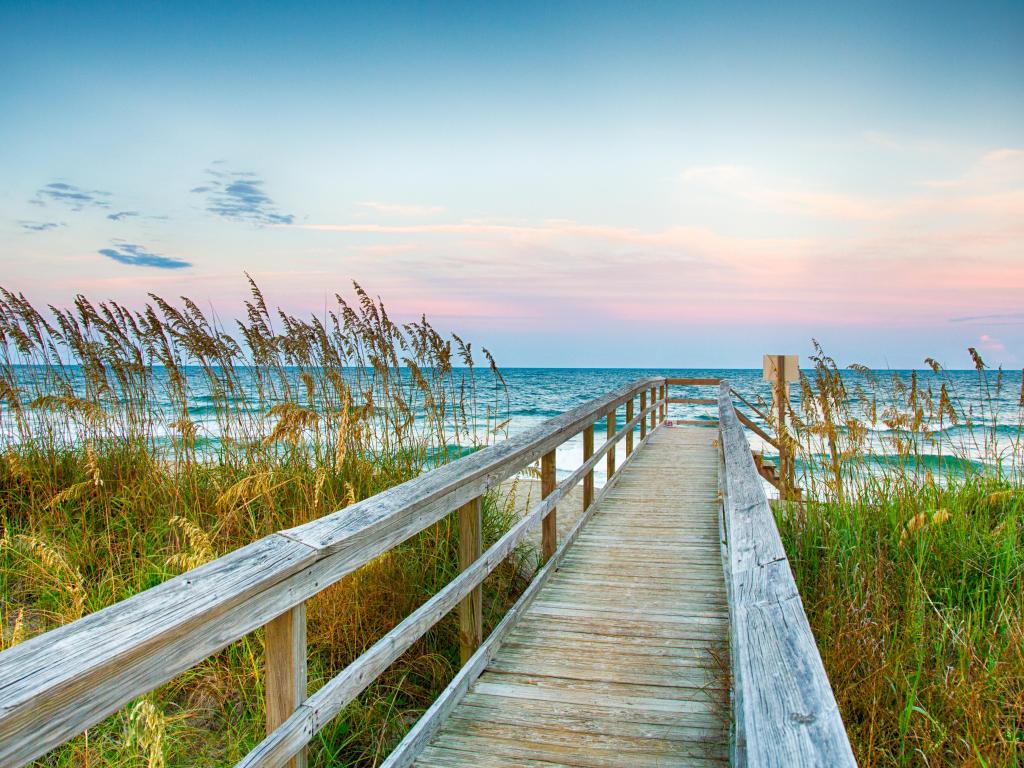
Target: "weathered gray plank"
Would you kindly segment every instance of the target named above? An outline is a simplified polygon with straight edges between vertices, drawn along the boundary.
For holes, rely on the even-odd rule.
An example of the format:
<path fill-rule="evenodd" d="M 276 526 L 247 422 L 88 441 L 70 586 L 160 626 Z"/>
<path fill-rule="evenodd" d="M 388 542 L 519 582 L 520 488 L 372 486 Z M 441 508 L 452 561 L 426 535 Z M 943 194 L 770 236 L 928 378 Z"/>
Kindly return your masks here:
<path fill-rule="evenodd" d="M 619 470 L 601 490 L 593 503 L 583 514 L 550 559 L 544 564 L 516 603 L 502 619 L 467 664 L 462 667 L 451 682 L 411 729 L 383 764 L 381 768 L 406 768 L 412 764 L 428 744 L 444 721 L 456 707 L 499 649 L 507 636 L 533 603 L 577 539 L 581 531 L 605 497 L 612 492 L 636 456 L 635 451 L 631 456 L 627 456 Z M 632 428 L 635 422 L 628 422 L 615 438 L 610 438 L 601 449 L 590 461 L 594 463 Z M 587 463 L 560 484 L 559 488 L 572 488 L 587 468 Z M 556 492 L 534 508 L 533 514 L 545 514 L 546 507 L 556 503 L 560 494 Z M 643 418 L 642 413 L 635 418 Z"/>
<path fill-rule="evenodd" d="M 725 523 L 728 555 L 727 572 L 729 583 L 736 742 L 732 751 L 736 764 L 758 766 L 856 766 L 855 761 L 842 720 L 792 576 L 791 570 L 727 383 L 721 383 L 719 394 Z"/>
<path fill-rule="evenodd" d="M 728 741 L 726 693 L 722 665 L 727 663 L 728 614 L 714 500 L 717 495 L 714 433 L 656 428 L 630 457 L 631 463 L 603 497 L 552 575 L 517 621 L 460 704 L 445 707 L 446 718 L 417 765 L 433 765 L 439 750 L 506 758 L 516 764 L 539 760 L 575 765 L 722 765 Z M 651 521 L 671 521 L 648 534 Z"/>

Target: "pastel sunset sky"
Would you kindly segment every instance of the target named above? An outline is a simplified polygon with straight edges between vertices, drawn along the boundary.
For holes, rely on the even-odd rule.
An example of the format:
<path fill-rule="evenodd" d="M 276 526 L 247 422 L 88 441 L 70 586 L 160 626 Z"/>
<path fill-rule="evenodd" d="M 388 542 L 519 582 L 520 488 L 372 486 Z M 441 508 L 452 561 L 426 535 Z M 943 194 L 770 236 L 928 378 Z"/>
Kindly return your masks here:
<path fill-rule="evenodd" d="M 1024 3 L 480 3 L 67 3 L 0 0 L 0 284 L 40 303 L 68 304 L 77 292 L 139 306 L 150 291 L 169 297 L 186 294 L 228 319 L 241 307 L 247 270 L 286 310 L 318 314 L 356 279 L 401 319 L 420 315 L 490 348 L 502 365 L 756 367 L 763 352 L 807 352 L 813 336 L 842 362 L 915 367 L 929 354 L 954 367 L 968 367 L 967 346 L 976 346 L 992 365 L 1024 366 Z"/>

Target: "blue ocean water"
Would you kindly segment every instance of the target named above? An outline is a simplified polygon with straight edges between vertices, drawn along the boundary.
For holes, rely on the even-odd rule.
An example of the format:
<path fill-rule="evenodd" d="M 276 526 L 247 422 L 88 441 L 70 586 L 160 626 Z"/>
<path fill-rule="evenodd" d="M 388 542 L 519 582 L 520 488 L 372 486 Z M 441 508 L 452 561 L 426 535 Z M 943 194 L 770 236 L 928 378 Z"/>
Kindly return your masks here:
<path fill-rule="evenodd" d="M 662 376 L 673 378 L 719 378 L 727 380 L 736 391 L 755 404 L 771 402 L 771 386 L 759 369 L 686 368 L 680 369 L 610 369 L 514 368 L 502 370 L 509 388 L 510 408 L 510 434 L 514 434 L 610 390 L 645 377 Z M 964 423 L 946 426 L 940 434 L 946 452 L 966 455 L 973 460 L 988 461 L 992 449 L 1005 453 L 1018 450 L 1022 419 L 1021 398 L 1022 372 L 987 371 L 981 376 L 976 370 L 942 371 L 937 374 L 928 369 L 915 371 L 922 393 L 931 385 L 935 399 L 942 384 L 946 384 L 956 407 L 966 415 L 981 416 L 983 410 L 995 417 L 975 426 L 974 432 L 991 431 L 999 437 L 999 446 L 986 446 L 984 437 L 972 433 Z M 842 370 L 843 380 L 852 391 L 859 383 L 880 394 L 879 411 L 885 407 L 885 393 L 891 393 L 897 381 L 910 388 L 911 370 L 878 370 L 867 373 L 851 370 Z M 582 438 L 578 435 L 558 449 L 556 462 L 560 475 L 572 471 L 583 461 Z M 707 405 L 674 404 L 669 407 L 669 418 L 694 420 L 717 419 L 716 407 Z M 717 388 L 706 386 L 672 386 L 670 397 L 711 398 L 717 397 Z M 775 450 L 749 431 L 748 439 L 753 447 L 770 456 Z M 880 452 L 887 451 L 883 439 L 890 431 L 882 428 L 872 437 Z M 794 406 L 800 407 L 800 387 L 794 384 L 790 387 Z M 760 426 L 766 426 L 761 418 L 740 403 L 740 408 Z M 594 473 L 599 484 L 605 480 L 599 470 Z M 624 422 L 621 408 L 618 413 L 620 424 Z M 814 371 L 803 371 L 812 377 Z"/>
<path fill-rule="evenodd" d="M 504 431 L 511 436 L 630 382 L 657 375 L 672 378 L 722 378 L 753 403 L 771 402 L 770 386 L 759 369 L 683 368 L 678 369 L 632 368 L 502 368 L 503 386 L 486 368 L 475 372 L 477 398 L 484 406 L 498 402 L 500 406 L 496 421 L 508 421 Z M 1019 450 L 1022 418 L 1020 372 L 940 371 L 916 371 L 919 390 L 925 392 L 931 387 L 934 402 L 941 385 L 945 383 L 961 416 L 975 419 L 973 432 L 963 419 L 936 432 L 946 454 L 956 452 L 971 460 L 989 461 L 995 453 Z M 208 376 L 198 367 L 186 367 L 190 418 L 200 424 L 203 442 L 214 449 L 218 441 L 214 399 Z M 846 369 L 841 373 L 851 392 L 860 384 L 879 394 L 878 411 L 886 406 L 886 394 L 901 386 L 910 388 L 911 370 L 865 372 Z M 582 437 L 574 436 L 558 450 L 556 462 L 560 475 L 574 470 L 582 462 Z M 166 384 L 162 369 L 153 369 L 156 394 L 153 403 L 157 428 L 178 418 L 171 410 L 170 401 L 159 394 Z M 669 419 L 710 420 L 717 417 L 714 405 L 674 404 L 669 407 Z M 0 399 L 0 445 L 17 440 L 11 411 Z M 711 386 L 672 386 L 670 396 L 715 398 L 718 388 Z M 871 438 L 881 455 L 890 449 L 885 446 L 893 431 L 880 426 Z M 24 367 L 17 374 L 18 378 L 39 380 L 43 369 Z M 750 432 L 750 444 L 770 455 L 775 451 Z M 73 369 L 64 371 L 76 389 L 81 375 Z M 799 408 L 801 387 L 794 385 L 791 390 L 795 408 Z M 740 406 L 756 423 L 764 423 L 751 409 Z M 250 374 L 251 382 L 242 385 L 256 393 L 255 376 Z M 293 385 L 301 392 L 299 372 L 295 369 Z M 600 468 L 594 472 L 598 485 L 604 481 Z M 618 411 L 620 427 L 624 422 L 624 408 Z M 24 386 L 25 391 L 40 391 L 38 386 Z M 603 419 L 598 425 L 598 436 L 603 435 Z"/>

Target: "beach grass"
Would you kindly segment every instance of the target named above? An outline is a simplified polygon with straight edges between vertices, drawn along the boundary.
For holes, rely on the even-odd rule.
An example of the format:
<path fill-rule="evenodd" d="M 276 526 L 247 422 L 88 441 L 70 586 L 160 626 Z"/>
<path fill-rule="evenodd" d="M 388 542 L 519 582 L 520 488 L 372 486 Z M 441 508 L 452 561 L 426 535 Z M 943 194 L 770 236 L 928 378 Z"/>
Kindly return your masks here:
<path fill-rule="evenodd" d="M 270 308 L 256 284 L 232 333 L 186 298 L 175 306 L 155 296 L 141 313 L 79 297 L 71 309 L 39 312 L 22 295 L 0 293 L 0 421 L 4 427 L 0 474 L 0 650 L 116 602 L 264 536 L 334 512 L 487 443 L 501 434 L 507 406 L 500 373 L 485 349 L 488 384 L 479 384 L 472 346 L 458 337 L 443 338 L 425 319 L 401 327 L 390 320 L 383 305 L 355 286 L 356 299 L 319 318 L 298 318 Z M 232 765 L 262 738 L 264 731 L 262 630 L 241 639 L 37 762 L 47 766 L 141 766 Z M 310 690 L 337 673 L 457 574 L 457 526 L 446 518 L 323 591 L 307 603 Z M 459 662 L 457 619 L 450 615 L 418 642 L 321 733 L 310 747 L 313 764 L 363 766 L 377 763 L 450 679 Z M 485 629 L 493 626 L 523 588 L 522 566 L 514 556 L 484 582 Z M 483 503 L 485 547 L 507 530 L 516 513 L 505 500 L 489 494 Z"/>
<path fill-rule="evenodd" d="M 938 387 L 905 374 L 857 376 L 853 387 L 819 348 L 814 372 L 802 378 L 803 397 L 793 419 L 809 500 L 802 505 L 778 505 L 777 518 L 796 580 L 858 761 L 863 766 L 1020 766 L 1024 761 L 1024 493 L 1020 429 L 1008 430 L 992 418 L 996 392 L 1004 386 L 1000 372 L 990 372 L 973 349 L 981 396 L 968 402 L 960 397 L 934 361 L 928 361 Z M 950 426 L 972 424 L 959 443 L 942 441 Z"/>
<path fill-rule="evenodd" d="M 476 377 L 473 347 L 458 337 L 443 337 L 426 321 L 395 325 L 381 303 L 360 290 L 320 318 L 299 318 L 270 308 L 254 283 L 250 299 L 232 330 L 185 298 L 175 305 L 154 296 L 142 312 L 79 298 L 71 308 L 37 311 L 25 297 L 0 290 L 0 650 L 116 602 L 266 535 L 336 511 L 500 437 L 508 418 L 502 375 L 484 349 L 488 376 Z M 967 402 L 932 360 L 929 375 L 873 373 L 855 365 L 852 377 L 818 348 L 789 417 L 804 503 L 777 505 L 779 527 L 856 755 L 862 766 L 1019 766 L 1024 759 L 1024 461 L 1020 427 L 1009 430 L 995 413 L 1006 383 L 974 353 L 981 396 Z M 257 630 L 38 761 L 37 765 L 143 767 L 233 764 L 260 740 L 264 732 L 262 633 Z M 457 527 L 447 518 L 320 593 L 308 603 L 310 689 L 318 688 L 457 574 Z M 422 639 L 322 731 L 310 747 L 312 765 L 367 766 L 378 763 L 451 678 L 458 663 L 458 625 L 450 616 Z M 484 582 L 485 630 L 494 625 L 523 588 L 521 552 Z M 485 547 L 515 520 L 515 500 L 492 494 L 484 498 Z"/>

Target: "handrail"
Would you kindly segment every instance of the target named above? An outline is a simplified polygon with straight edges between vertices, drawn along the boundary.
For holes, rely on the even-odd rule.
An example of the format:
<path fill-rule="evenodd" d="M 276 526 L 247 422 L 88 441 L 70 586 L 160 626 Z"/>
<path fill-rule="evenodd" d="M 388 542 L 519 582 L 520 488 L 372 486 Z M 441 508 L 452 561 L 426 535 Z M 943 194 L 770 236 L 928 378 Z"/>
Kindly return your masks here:
<path fill-rule="evenodd" d="M 781 451 L 781 445 L 779 441 L 761 428 L 747 416 L 737 409 L 735 412 L 738 419 L 741 423 L 768 443 L 777 449 Z"/>
<path fill-rule="evenodd" d="M 541 457 L 550 456 L 557 446 L 639 395 L 651 394 L 651 402 L 635 415 L 627 408 L 628 424 L 528 514 L 532 524 L 550 513 L 569 479 L 579 483 L 620 438 L 627 437 L 627 456 L 631 446 L 632 427 L 664 419 L 668 381 L 660 376 L 635 381 L 517 435 L 334 513 L 301 526 L 273 534 L 135 596 L 0 653 L 0 767 L 21 766 L 85 730 L 136 697 L 146 693 L 252 631 L 300 608 L 307 600 L 362 565 L 475 499 Z M 509 533 L 521 538 L 526 526 L 518 524 L 494 547 L 471 563 L 463 563 L 463 573 L 385 638 L 402 628 L 419 627 L 424 619 L 468 594 L 496 564 L 497 546 L 512 546 Z M 378 652 L 363 670 L 368 674 L 388 653 Z M 350 683 L 340 682 L 333 689 L 348 694 Z M 379 644 L 359 658 L 364 660 Z"/>
<path fill-rule="evenodd" d="M 737 390 L 734 388 L 730 387 L 731 393 L 752 410 L 767 423 L 771 421 L 767 415 L 758 407 L 752 403 Z"/>
<path fill-rule="evenodd" d="M 505 533 L 496 543 L 459 575 L 304 702 L 282 725 L 264 739 L 236 768 L 278 768 L 300 749 L 381 673 L 488 576 L 501 561 L 505 559 L 525 537 L 531 527 L 535 527 L 590 472 L 609 450 L 644 418 L 660 406 L 655 402 L 632 419 L 576 470 Z"/>
<path fill-rule="evenodd" d="M 722 381 L 719 391 L 720 448 L 724 470 L 721 474 L 725 536 L 725 568 L 729 597 L 734 727 L 731 763 L 736 766 L 857 766 L 848 738 L 812 633 L 780 537 L 727 382 Z"/>

